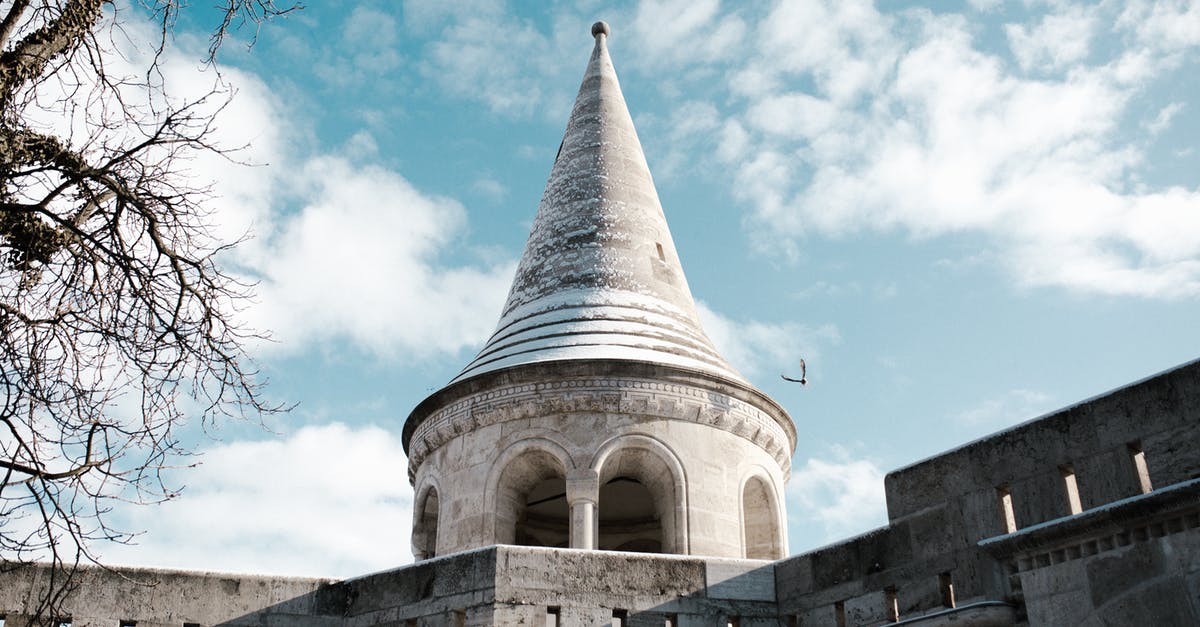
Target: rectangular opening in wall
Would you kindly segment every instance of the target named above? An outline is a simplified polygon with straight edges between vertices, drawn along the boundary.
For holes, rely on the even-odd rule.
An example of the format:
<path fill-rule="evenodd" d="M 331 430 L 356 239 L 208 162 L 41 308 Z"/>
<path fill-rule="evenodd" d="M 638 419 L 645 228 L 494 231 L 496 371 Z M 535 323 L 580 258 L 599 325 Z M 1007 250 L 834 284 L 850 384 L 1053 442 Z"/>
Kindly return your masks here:
<path fill-rule="evenodd" d="M 452 618 L 452 623 L 454 627 L 466 627 L 466 614 L 465 610 L 454 610 Z"/>
<path fill-rule="evenodd" d="M 846 618 L 845 605 L 844 601 L 836 601 L 834 607 L 835 623 L 836 627 L 847 627 Z"/>
<path fill-rule="evenodd" d="M 628 611 L 621 609 L 613 609 L 611 627 L 626 627 L 628 624 Z"/>
<path fill-rule="evenodd" d="M 895 622 L 899 621 L 897 590 L 895 586 L 890 586 L 884 589 L 885 599 L 885 616 L 888 621 Z"/>
<path fill-rule="evenodd" d="M 675 614 L 670 614 L 665 617 L 664 627 L 678 627 L 678 616 Z"/>
<path fill-rule="evenodd" d="M 726 624 L 727 627 L 740 627 L 741 623 L 740 622 L 740 617 L 736 616 L 732 616 L 727 619 Z"/>
<path fill-rule="evenodd" d="M 952 608 L 956 607 L 955 602 L 953 583 L 950 572 L 944 572 L 939 575 L 939 587 L 941 595 L 941 599 L 943 607 Z"/>
<path fill-rule="evenodd" d="M 1144 453 L 1141 448 L 1140 442 L 1133 442 L 1128 445 L 1128 449 L 1133 463 L 1140 489 L 1143 494 L 1149 493 L 1153 490 Z"/>
<path fill-rule="evenodd" d="M 665 261 L 665 254 L 664 249 L 661 243 L 656 242 L 656 247 L 658 258 L 663 261 Z"/>
<path fill-rule="evenodd" d="M 124 619 L 119 621 L 119 627 L 136 627 L 136 620 Z"/>
<path fill-rule="evenodd" d="M 1009 487 L 1005 485 L 996 488 L 997 498 L 1001 516 L 1002 529 L 1003 533 L 1014 533 L 1017 529 L 1012 497 Z"/>
<path fill-rule="evenodd" d="M 1072 464 L 1066 464 L 1059 467 L 1060 472 L 1063 480 L 1064 488 L 1067 499 L 1068 513 L 1072 515 L 1081 513 L 1082 509 L 1077 482 L 1074 470 Z"/>
<path fill-rule="evenodd" d="M 201 623 L 191 622 L 184 622 L 182 627 L 201 627 Z"/>
<path fill-rule="evenodd" d="M 552 606 L 547 607 L 545 619 L 545 627 L 559 627 L 561 610 L 559 606 Z"/>
<path fill-rule="evenodd" d="M 54 618 L 50 623 L 56 627 L 72 627 L 72 619 L 69 617 L 63 618 L 59 617 L 61 618 Z"/>

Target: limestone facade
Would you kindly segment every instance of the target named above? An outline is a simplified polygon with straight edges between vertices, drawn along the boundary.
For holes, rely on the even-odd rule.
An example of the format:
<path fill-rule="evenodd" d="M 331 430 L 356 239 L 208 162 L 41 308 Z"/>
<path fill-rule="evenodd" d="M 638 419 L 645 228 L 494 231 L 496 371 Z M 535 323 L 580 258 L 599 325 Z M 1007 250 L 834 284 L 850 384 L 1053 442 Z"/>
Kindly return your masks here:
<path fill-rule="evenodd" d="M 607 26 L 594 27 L 595 45 L 497 329 L 476 357 L 445 387 L 420 404 L 408 418 L 403 434 L 416 501 L 412 550 L 419 560 L 498 543 L 775 560 L 787 553 L 783 492 L 796 442 L 795 428 L 785 409 L 754 388 L 725 361 L 705 335 L 606 46 Z"/>
<path fill-rule="evenodd" d="M 342 581 L 145 569 L 81 569 L 57 616 L 42 615 L 41 623 L 77 627 L 341 626 L 456 627 L 491 625 L 716 627 L 918 625 L 922 627 L 1200 625 L 1200 360 L 1187 364 L 891 472 L 885 479 L 888 525 L 841 542 L 788 558 L 782 502 L 797 431 L 785 410 L 751 386 L 721 358 L 702 331 L 604 44 L 608 28 L 598 23 L 593 55 L 515 283 L 495 334 L 461 374 L 414 409 L 403 430 L 414 494 L 413 565 Z M 28 627 L 50 577 L 47 566 L 0 564 L 0 626 Z"/>
<path fill-rule="evenodd" d="M 776 560 L 786 554 L 783 488 L 795 439 L 794 426 L 780 408 L 760 393 L 661 365 L 598 361 L 563 364 L 534 364 L 442 393 L 428 404 L 441 406 L 412 430 L 410 466 L 417 503 L 414 525 L 414 554 L 421 558 L 500 543 L 616 549 L 640 539 L 644 551 Z M 641 513 L 659 523 L 657 538 L 618 531 L 619 519 L 607 524 L 607 508 L 622 507 L 630 518 L 630 493 L 609 491 L 616 504 L 600 498 L 618 477 L 634 481 L 647 488 L 650 510 Z M 545 534 L 517 537 L 530 495 L 539 484 L 558 481 L 563 498 L 556 522 L 544 519 Z"/>
<path fill-rule="evenodd" d="M 1197 625 L 1200 617 L 1200 367 L 1199 360 L 890 473 L 885 482 L 890 518 L 887 526 L 820 549 L 774 561 L 501 545 L 444 555 L 393 570 L 340 581 L 144 569 L 82 570 L 63 609 L 73 627 L 117 627 L 122 620 L 140 627 L 203 625 L 326 627 L 340 626 L 449 627 L 496 625 L 738 627 L 915 625 L 923 627 Z M 26 627 L 48 580 L 43 566 L 0 571 L 0 613 L 6 627 Z M 1073 462 L 1081 509 L 1076 513 L 1060 466 Z M 1006 507 L 998 487 L 1005 487 L 1014 505 Z M 1010 532 L 1005 512 L 1012 510 L 1017 528 Z"/>

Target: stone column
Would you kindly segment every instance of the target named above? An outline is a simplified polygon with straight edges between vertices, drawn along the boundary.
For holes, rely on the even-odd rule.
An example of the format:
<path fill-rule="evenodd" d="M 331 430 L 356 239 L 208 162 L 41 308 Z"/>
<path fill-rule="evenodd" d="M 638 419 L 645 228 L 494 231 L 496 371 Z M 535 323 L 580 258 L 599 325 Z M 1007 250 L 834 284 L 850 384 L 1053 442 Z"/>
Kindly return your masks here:
<path fill-rule="evenodd" d="M 597 471 L 589 469 L 579 469 L 569 472 L 566 478 L 566 492 L 568 505 L 570 509 L 570 548 L 596 549 L 597 508 L 599 484 Z"/>

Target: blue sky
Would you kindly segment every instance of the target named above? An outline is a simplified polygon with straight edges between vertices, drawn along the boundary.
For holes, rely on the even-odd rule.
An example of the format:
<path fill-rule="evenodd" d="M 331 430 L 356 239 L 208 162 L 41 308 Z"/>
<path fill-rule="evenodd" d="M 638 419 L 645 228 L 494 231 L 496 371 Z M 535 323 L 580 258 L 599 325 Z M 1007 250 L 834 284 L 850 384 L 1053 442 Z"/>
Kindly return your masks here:
<path fill-rule="evenodd" d="M 408 562 L 411 500 L 399 435 L 410 408 L 455 375 L 493 329 L 591 49 L 590 23 L 603 18 L 613 27 L 609 46 L 706 329 L 736 368 L 789 409 L 800 433 L 788 493 L 791 551 L 803 551 L 885 523 L 881 476 L 894 468 L 1197 357 L 1200 352 L 1200 159 L 1199 8 L 1196 2 L 824 2 L 647 1 L 607 3 L 321 2 L 262 28 L 252 49 L 236 39 L 222 49 L 221 68 L 239 92 L 221 119 L 220 134 L 252 167 L 201 159 L 195 174 L 214 179 L 220 232 L 255 234 L 226 261 L 261 284 L 246 319 L 277 338 L 253 348 L 277 398 L 300 406 L 266 430 L 232 422 L 195 445 L 206 452 L 201 466 L 180 475 L 184 496 L 167 505 L 116 512 L 128 525 L 148 530 L 136 546 L 101 550 L 113 562 L 224 570 L 344 577 Z M 178 86 L 205 84 L 199 65 L 211 16 L 184 12 L 167 68 Z M 780 380 L 804 356 L 811 384 L 804 389 Z M 147 32 L 136 11 L 122 9 L 132 42 Z"/>

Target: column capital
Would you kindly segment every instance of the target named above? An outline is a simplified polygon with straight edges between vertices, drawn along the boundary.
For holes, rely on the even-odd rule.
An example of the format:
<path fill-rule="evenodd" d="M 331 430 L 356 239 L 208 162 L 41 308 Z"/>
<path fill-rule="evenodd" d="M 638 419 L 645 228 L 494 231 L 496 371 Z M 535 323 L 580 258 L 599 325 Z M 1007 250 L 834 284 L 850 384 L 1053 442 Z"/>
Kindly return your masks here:
<path fill-rule="evenodd" d="M 581 501 L 598 504 L 599 477 L 597 472 L 589 468 L 573 470 L 567 473 L 565 480 L 566 486 L 566 496 L 569 506 Z"/>

